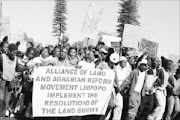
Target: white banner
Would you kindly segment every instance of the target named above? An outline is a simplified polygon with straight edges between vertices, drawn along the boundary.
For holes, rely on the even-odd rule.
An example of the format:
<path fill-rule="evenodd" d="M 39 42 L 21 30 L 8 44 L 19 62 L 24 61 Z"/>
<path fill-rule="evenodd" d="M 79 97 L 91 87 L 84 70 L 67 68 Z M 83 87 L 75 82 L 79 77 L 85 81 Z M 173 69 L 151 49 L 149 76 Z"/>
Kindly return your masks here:
<path fill-rule="evenodd" d="M 103 9 L 99 9 L 95 8 L 95 5 L 93 4 L 89 4 L 89 8 L 87 14 L 86 14 L 82 30 L 82 34 L 86 37 L 88 38 L 95 39 L 98 31 L 98 25 L 100 21 L 101 16 Z"/>
<path fill-rule="evenodd" d="M 141 27 L 128 24 L 125 24 L 124 28 L 123 37 L 123 43 L 122 41 L 123 46 L 137 49 L 138 47 L 138 42 L 141 41 L 142 36 L 142 32 Z"/>
<path fill-rule="evenodd" d="M 8 36 L 10 33 L 10 17 L 4 17 L 0 18 L 0 33 L 1 37 L 4 36 Z"/>
<path fill-rule="evenodd" d="M 108 70 L 86 69 L 78 69 L 66 67 L 53 67 L 47 66 L 49 67 L 40 67 L 36 69 L 33 74 L 34 81 L 33 86 L 33 117 L 45 117 L 49 116 L 53 117 L 58 116 L 58 117 L 65 116 L 81 116 L 94 114 L 99 115 L 105 114 L 112 90 L 114 78 L 115 76 L 113 70 Z"/>

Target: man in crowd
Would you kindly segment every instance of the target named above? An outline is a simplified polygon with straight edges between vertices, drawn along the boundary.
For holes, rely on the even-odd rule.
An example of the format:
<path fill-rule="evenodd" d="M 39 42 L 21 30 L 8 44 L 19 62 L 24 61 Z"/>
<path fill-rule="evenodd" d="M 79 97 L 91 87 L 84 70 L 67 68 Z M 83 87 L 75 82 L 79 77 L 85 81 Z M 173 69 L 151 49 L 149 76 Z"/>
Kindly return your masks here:
<path fill-rule="evenodd" d="M 159 61 L 160 60 L 156 57 L 153 57 L 149 59 L 148 66 L 149 67 L 147 71 L 147 77 L 145 85 L 145 96 L 142 96 L 141 104 L 139 110 L 137 118 L 137 120 L 146 120 L 149 114 L 152 112 L 154 103 L 154 95 L 155 89 L 153 85 L 155 81 L 158 78 L 156 77 L 157 71 L 156 73 L 158 65 Z"/>
<path fill-rule="evenodd" d="M 144 94 L 144 89 L 143 91 L 144 85 L 144 84 L 146 81 L 146 73 L 147 61 L 146 59 L 142 59 L 139 63 L 138 68 L 132 71 L 128 77 L 123 82 L 120 87 L 120 90 L 123 91 L 127 86 L 129 89 L 129 102 L 128 111 L 127 115 L 126 120 L 135 120 L 136 114 L 137 116 L 138 109 L 140 105 L 141 101 L 141 94 Z"/>

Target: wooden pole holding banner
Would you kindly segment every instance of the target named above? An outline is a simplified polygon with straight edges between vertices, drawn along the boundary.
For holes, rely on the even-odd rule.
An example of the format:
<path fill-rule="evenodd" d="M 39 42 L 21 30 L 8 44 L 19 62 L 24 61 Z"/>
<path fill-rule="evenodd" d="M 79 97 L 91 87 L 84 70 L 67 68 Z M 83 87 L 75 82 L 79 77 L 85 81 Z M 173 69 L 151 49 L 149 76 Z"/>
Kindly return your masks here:
<path fill-rule="evenodd" d="M 88 47 L 89 41 L 90 38 L 87 38 L 87 43 L 86 47 Z"/>

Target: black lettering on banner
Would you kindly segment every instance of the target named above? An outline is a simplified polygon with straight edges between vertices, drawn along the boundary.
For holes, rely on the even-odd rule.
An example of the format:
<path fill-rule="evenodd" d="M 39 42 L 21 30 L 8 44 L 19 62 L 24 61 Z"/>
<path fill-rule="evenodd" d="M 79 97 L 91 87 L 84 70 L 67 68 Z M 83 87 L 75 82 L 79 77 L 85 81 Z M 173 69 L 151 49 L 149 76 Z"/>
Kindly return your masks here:
<path fill-rule="evenodd" d="M 79 75 L 86 75 L 87 74 L 87 70 L 80 69 L 79 73 L 81 74 Z"/>
<path fill-rule="evenodd" d="M 98 93 L 86 93 L 88 94 L 88 98 L 97 98 Z"/>
<path fill-rule="evenodd" d="M 90 101 L 88 100 L 80 101 L 82 100 L 67 100 L 63 101 L 59 100 L 60 101 L 56 100 L 47 100 L 43 103 L 45 103 L 45 106 L 86 106 L 90 105 Z M 97 101 L 94 101 L 96 102 L 93 102 L 95 105 Z"/>
<path fill-rule="evenodd" d="M 75 113 L 75 108 L 67 108 L 61 109 L 61 107 L 58 111 L 59 114 L 68 114 Z"/>
<path fill-rule="evenodd" d="M 91 85 L 80 85 L 80 90 L 88 90 L 92 91 L 90 90 L 99 91 L 106 91 L 106 87 L 105 86 L 101 86 Z"/>
<path fill-rule="evenodd" d="M 77 111 L 79 113 L 93 113 L 98 112 L 98 108 L 78 108 Z"/>
<path fill-rule="evenodd" d="M 89 83 L 98 83 L 107 84 L 111 84 L 112 80 L 108 79 L 98 78 L 88 78 L 87 81 Z"/>
<path fill-rule="evenodd" d="M 50 77 L 44 76 L 39 77 L 41 76 L 37 76 L 36 81 L 43 82 L 49 82 L 50 81 Z"/>
<path fill-rule="evenodd" d="M 42 108 L 43 115 L 44 114 L 56 114 L 56 108 Z"/>
<path fill-rule="evenodd" d="M 62 69 L 58 68 L 60 69 L 56 68 L 47 68 L 46 73 L 47 74 L 62 74 L 67 75 L 65 74 L 70 74 L 73 75 L 71 74 L 77 75 L 77 69 Z"/>
<path fill-rule="evenodd" d="M 50 73 L 49 74 L 51 73 L 49 68 L 47 68 L 46 73 L 46 74 Z"/>
<path fill-rule="evenodd" d="M 99 100 L 92 100 L 91 103 L 91 105 L 97 105 L 98 101 Z"/>
<path fill-rule="evenodd" d="M 106 75 L 105 71 L 100 70 L 102 71 L 96 71 L 92 70 L 92 72 L 90 69 L 89 73 L 90 75 L 99 76 L 105 76 Z"/>
<path fill-rule="evenodd" d="M 40 90 L 77 90 L 78 85 L 70 85 L 56 84 L 41 84 Z"/>
<path fill-rule="evenodd" d="M 59 93 L 56 92 L 52 93 L 47 93 L 47 98 L 85 98 L 86 93 Z"/>

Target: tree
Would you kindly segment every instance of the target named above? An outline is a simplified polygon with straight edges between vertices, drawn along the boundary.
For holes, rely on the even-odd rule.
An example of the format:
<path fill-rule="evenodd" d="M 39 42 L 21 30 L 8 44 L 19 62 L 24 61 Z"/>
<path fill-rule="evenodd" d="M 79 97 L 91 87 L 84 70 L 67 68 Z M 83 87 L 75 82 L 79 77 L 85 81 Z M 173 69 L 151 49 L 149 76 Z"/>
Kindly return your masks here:
<path fill-rule="evenodd" d="M 54 36 L 56 36 L 59 41 L 58 42 L 62 41 L 61 40 L 62 33 L 63 34 L 64 34 L 66 30 L 66 25 L 67 25 L 65 21 L 66 21 L 67 17 L 66 19 L 65 14 L 67 14 L 66 4 L 66 0 L 55 0 L 55 6 L 54 13 L 53 26 L 53 30 Z"/>
<path fill-rule="evenodd" d="M 141 25 L 140 24 L 138 20 L 139 17 L 138 12 L 139 0 L 121 0 L 121 3 L 118 4 L 120 5 L 119 14 L 120 14 L 118 20 L 119 25 L 117 26 L 118 28 L 117 30 L 119 34 L 118 37 L 121 37 L 123 41 L 123 33 L 125 24 L 137 25 Z M 120 56 L 124 54 L 122 53 L 126 53 L 126 49 L 123 49 L 122 46 L 122 41 L 119 43 L 120 47 Z"/>
<path fill-rule="evenodd" d="M 138 20 L 139 17 L 138 12 L 139 1 L 137 0 L 121 0 L 121 3 L 119 3 L 120 7 L 119 13 L 120 15 L 118 19 L 118 21 L 119 25 L 117 26 L 118 28 L 117 30 L 119 34 L 118 37 L 122 37 L 121 38 L 123 37 L 124 25 L 127 24 L 136 25 L 140 25 L 139 21 Z"/>

